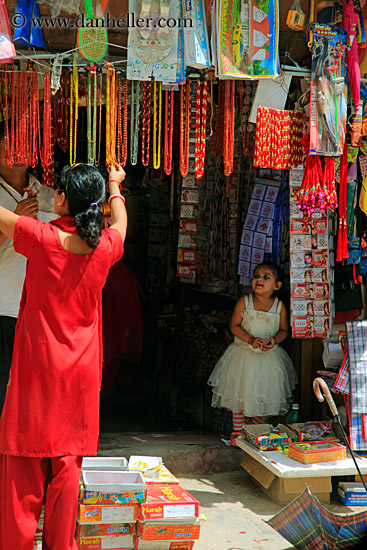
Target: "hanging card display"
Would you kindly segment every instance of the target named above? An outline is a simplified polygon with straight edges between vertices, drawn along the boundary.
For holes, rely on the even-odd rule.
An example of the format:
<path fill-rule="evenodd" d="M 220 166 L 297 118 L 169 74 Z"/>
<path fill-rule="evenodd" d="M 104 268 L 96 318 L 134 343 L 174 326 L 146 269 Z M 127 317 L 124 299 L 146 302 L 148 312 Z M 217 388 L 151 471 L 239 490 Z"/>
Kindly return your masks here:
<path fill-rule="evenodd" d="M 153 76 L 156 81 L 176 82 L 178 61 L 178 25 L 171 27 L 167 24 L 171 18 L 177 20 L 179 16 L 179 0 L 162 0 L 158 5 L 150 0 L 144 0 L 140 2 L 136 0 L 129 0 L 129 16 L 133 14 L 136 24 L 129 26 L 127 61 L 127 78 L 131 80 L 145 80 L 150 82 Z M 140 27 L 136 23 L 139 19 L 143 20 Z M 163 23 L 157 24 L 160 19 Z"/>
<path fill-rule="evenodd" d="M 313 28 L 313 35 L 311 81 L 310 134 L 310 154 L 317 154 L 337 156 L 342 155 L 345 140 L 347 107 L 347 90 L 344 77 L 344 53 L 346 46 L 346 34 L 343 30 L 323 24 L 315 24 Z"/>
<path fill-rule="evenodd" d="M 184 20 L 191 19 L 192 25 L 185 24 L 183 29 L 184 43 L 184 59 L 187 66 L 202 69 L 209 68 L 211 64 L 210 59 L 209 44 L 206 24 L 205 9 L 203 0 L 182 0 L 182 10 Z"/>
<path fill-rule="evenodd" d="M 265 0 L 261 2 L 253 0 L 240 0 L 235 3 L 230 0 L 218 0 L 215 7 L 216 11 L 217 46 L 218 72 L 219 78 L 251 78 L 256 79 L 273 78 L 279 75 L 278 48 L 279 30 L 278 0 Z"/>

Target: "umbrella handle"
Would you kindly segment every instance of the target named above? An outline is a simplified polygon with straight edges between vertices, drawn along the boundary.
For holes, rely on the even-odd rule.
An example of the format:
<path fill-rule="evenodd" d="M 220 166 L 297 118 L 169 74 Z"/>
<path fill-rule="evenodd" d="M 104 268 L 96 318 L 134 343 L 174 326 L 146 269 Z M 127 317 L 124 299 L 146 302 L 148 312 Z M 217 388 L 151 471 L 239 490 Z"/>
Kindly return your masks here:
<path fill-rule="evenodd" d="M 338 410 L 328 387 L 324 380 L 319 377 L 314 379 L 313 384 L 313 389 L 315 394 L 318 401 L 323 402 L 325 397 L 333 416 L 338 416 Z M 321 392 L 322 389 L 322 394 Z"/>

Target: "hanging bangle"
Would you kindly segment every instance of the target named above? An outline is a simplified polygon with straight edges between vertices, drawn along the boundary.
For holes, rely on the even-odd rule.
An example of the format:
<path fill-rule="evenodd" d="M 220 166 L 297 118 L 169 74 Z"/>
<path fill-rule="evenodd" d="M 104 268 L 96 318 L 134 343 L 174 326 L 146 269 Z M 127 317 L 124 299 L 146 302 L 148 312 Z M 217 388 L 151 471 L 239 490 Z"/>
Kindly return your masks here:
<path fill-rule="evenodd" d="M 110 188 L 109 186 L 110 182 L 114 182 L 118 184 L 120 192 L 121 192 L 122 188 L 121 183 L 117 180 L 108 180 L 106 184 L 106 189 L 110 194 Z"/>
<path fill-rule="evenodd" d="M 110 204 L 112 200 L 112 199 L 116 198 L 120 198 L 123 202 L 125 205 L 125 199 L 122 195 L 118 194 L 114 194 L 110 196 L 108 200 L 108 204 L 110 205 Z"/>

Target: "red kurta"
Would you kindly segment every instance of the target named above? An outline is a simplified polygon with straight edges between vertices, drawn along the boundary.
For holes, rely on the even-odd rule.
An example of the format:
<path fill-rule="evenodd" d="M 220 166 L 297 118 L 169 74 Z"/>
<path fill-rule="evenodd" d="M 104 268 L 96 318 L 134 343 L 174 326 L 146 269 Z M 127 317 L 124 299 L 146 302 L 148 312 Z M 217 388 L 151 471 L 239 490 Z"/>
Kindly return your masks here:
<path fill-rule="evenodd" d="M 16 332 L 13 357 L 7 394 L 0 424 L 0 453 L 32 457 L 96 454 L 98 446 L 99 418 L 99 396 L 102 362 L 101 293 L 110 268 L 123 255 L 123 242 L 119 233 L 114 229 L 104 229 L 98 246 L 91 254 L 77 255 L 66 251 L 61 244 L 57 227 L 68 232 L 76 232 L 74 217 L 65 216 L 48 224 L 23 216 L 18 219 L 15 227 L 14 249 L 28 258 L 28 262 L 21 306 Z"/>

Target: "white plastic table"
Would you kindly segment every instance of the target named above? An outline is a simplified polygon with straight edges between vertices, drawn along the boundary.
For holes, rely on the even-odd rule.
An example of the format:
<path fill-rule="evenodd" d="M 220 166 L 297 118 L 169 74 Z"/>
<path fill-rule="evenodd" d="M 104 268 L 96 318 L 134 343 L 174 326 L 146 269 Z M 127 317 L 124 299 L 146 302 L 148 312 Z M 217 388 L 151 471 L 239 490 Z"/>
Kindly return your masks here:
<path fill-rule="evenodd" d="M 347 451 L 347 458 L 343 460 L 334 461 L 311 464 L 303 464 L 290 458 L 281 452 L 269 451 L 260 451 L 246 441 L 241 436 L 236 439 L 237 446 L 260 463 L 277 476 L 281 478 L 321 477 L 332 476 L 358 475 L 356 467 L 352 458 Z M 367 474 L 367 460 L 362 457 L 357 457 L 357 463 L 362 474 Z"/>

